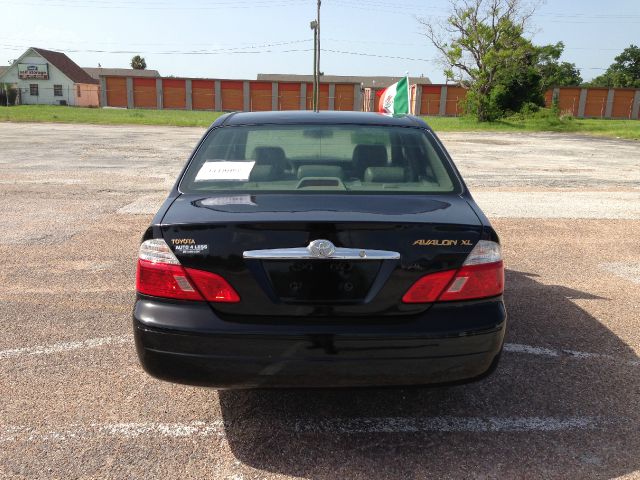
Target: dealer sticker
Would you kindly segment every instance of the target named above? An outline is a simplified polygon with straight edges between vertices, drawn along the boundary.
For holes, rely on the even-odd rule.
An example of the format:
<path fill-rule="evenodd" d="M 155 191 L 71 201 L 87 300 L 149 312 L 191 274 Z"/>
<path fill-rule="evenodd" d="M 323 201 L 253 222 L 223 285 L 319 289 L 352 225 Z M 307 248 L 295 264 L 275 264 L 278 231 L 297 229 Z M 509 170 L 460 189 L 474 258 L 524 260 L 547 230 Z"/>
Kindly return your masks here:
<path fill-rule="evenodd" d="M 208 244 L 187 244 L 185 245 L 175 245 L 174 248 L 177 253 L 184 255 L 188 255 L 207 254 L 208 252 Z"/>
<path fill-rule="evenodd" d="M 250 173 L 256 161 L 207 161 L 199 170 L 195 178 L 195 182 L 206 181 L 214 181 L 218 180 L 225 181 L 248 181 Z"/>
<path fill-rule="evenodd" d="M 175 238 L 171 240 L 171 244 L 172 242 L 175 251 L 180 254 L 187 255 L 207 254 L 209 250 L 208 248 L 208 244 L 197 244 L 193 238 Z"/>

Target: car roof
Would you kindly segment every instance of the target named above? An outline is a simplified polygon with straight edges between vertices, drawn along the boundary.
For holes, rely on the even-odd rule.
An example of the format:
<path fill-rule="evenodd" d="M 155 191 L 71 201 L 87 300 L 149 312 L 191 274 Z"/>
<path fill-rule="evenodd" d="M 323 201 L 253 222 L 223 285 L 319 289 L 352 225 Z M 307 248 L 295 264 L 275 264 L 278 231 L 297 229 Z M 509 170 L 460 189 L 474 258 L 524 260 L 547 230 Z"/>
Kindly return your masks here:
<path fill-rule="evenodd" d="M 272 124 L 292 125 L 299 124 L 341 124 L 374 125 L 430 128 L 421 118 L 410 115 L 392 115 L 370 112 L 342 111 L 269 111 L 267 112 L 237 112 L 221 116 L 213 123 L 211 127 L 226 126 Z"/>

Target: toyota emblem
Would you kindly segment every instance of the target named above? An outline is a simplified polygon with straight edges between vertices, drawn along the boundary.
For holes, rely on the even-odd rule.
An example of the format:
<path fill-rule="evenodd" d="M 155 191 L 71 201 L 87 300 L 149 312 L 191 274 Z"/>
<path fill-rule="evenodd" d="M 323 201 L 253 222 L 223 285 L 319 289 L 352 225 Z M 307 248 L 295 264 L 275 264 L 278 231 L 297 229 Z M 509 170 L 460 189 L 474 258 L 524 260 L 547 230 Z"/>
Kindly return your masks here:
<path fill-rule="evenodd" d="M 330 257 L 334 254 L 335 250 L 334 244 L 330 241 L 322 239 L 311 241 L 307 248 L 311 255 L 318 258 L 326 258 Z"/>

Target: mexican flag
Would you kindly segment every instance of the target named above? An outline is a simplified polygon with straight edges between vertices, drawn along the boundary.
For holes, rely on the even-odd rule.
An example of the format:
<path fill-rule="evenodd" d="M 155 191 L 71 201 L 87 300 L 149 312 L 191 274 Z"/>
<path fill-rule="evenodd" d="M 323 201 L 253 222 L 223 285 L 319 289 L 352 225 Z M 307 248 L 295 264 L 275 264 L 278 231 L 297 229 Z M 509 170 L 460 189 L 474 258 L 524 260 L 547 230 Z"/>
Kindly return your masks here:
<path fill-rule="evenodd" d="M 408 75 L 402 79 L 392 85 L 381 91 L 378 106 L 378 112 L 382 113 L 399 114 L 410 114 L 410 89 Z"/>

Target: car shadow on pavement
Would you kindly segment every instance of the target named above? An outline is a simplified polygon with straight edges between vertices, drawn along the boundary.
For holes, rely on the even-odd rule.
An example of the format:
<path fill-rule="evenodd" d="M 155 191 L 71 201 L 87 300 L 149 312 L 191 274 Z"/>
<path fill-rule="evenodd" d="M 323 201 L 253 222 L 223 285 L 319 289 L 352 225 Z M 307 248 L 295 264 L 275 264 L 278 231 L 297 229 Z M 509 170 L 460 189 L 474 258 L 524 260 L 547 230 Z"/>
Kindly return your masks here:
<path fill-rule="evenodd" d="M 628 474 L 640 468 L 640 363 L 632 350 L 596 319 L 572 301 L 582 299 L 606 302 L 610 300 L 561 286 L 542 284 L 535 275 L 507 270 L 506 302 L 509 314 L 507 348 L 495 373 L 486 379 L 466 385 L 432 388 L 219 391 L 219 397 L 227 439 L 235 457 L 246 465 L 268 472 L 307 478 L 470 478 L 502 477 L 607 478 Z"/>

